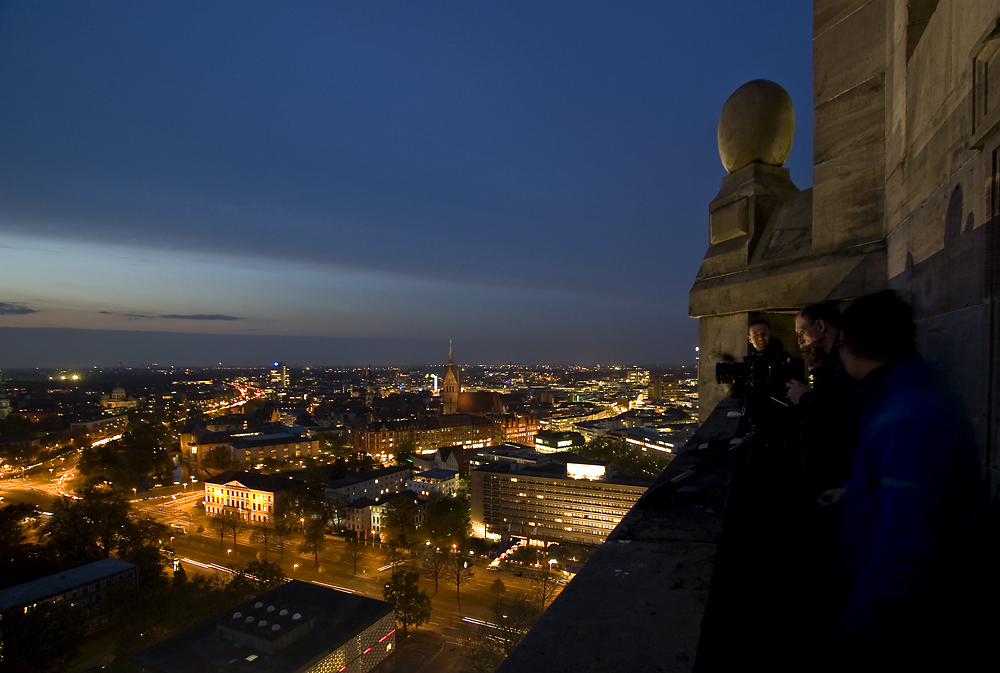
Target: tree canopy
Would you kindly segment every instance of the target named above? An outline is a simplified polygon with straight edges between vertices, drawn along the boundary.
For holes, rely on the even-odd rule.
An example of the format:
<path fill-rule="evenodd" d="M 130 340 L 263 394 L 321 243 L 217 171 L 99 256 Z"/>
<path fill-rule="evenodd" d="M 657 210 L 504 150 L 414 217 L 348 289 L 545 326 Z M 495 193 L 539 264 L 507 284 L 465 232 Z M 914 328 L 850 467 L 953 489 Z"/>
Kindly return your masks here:
<path fill-rule="evenodd" d="M 383 590 L 383 599 L 394 605 L 396 621 L 401 626 L 403 638 L 407 635 L 408 626 L 418 627 L 430 619 L 431 609 L 431 598 L 424 590 L 420 590 L 417 585 L 419 577 L 417 572 L 403 570 L 392 574 Z"/>

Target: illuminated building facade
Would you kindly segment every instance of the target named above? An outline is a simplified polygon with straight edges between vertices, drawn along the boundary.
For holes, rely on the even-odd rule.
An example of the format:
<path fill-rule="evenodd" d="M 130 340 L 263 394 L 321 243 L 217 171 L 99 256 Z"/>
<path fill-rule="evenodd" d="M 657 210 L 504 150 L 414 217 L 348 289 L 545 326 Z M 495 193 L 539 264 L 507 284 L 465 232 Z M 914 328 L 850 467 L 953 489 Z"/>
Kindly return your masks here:
<path fill-rule="evenodd" d="M 532 445 L 536 435 L 541 428 L 538 417 L 530 414 L 503 414 L 490 416 L 494 425 L 494 445 L 510 442 Z"/>
<path fill-rule="evenodd" d="M 572 450 L 583 446 L 585 442 L 583 435 L 577 432 L 566 432 L 547 430 L 543 430 L 536 433 L 534 440 L 534 444 L 535 450 L 539 453 L 553 453 Z"/>
<path fill-rule="evenodd" d="M 229 471 L 205 480 L 205 510 L 210 516 L 232 513 L 251 523 L 274 523 L 276 515 L 283 513 L 285 503 L 284 492 L 297 483 L 289 477 L 278 474 L 266 475 L 255 473 Z"/>
<path fill-rule="evenodd" d="M 648 399 L 652 401 L 663 401 L 672 402 L 678 400 L 679 390 L 679 382 L 676 376 L 665 374 L 651 376 L 649 380 L 648 393 Z"/>
<path fill-rule="evenodd" d="M 407 481 L 407 490 L 411 491 L 421 498 L 427 498 L 434 494 L 451 495 L 459 491 L 459 471 L 436 468 L 418 473 Z"/>
<path fill-rule="evenodd" d="M 597 545 L 602 542 L 654 481 L 649 479 L 615 477 L 607 464 L 581 459 L 573 454 L 564 454 L 565 462 L 553 460 L 548 464 L 519 469 L 513 464 L 491 463 L 472 471 L 470 485 L 472 526 L 474 536 L 492 539 L 513 536 L 524 537 L 535 543 L 569 541 Z"/>
<path fill-rule="evenodd" d="M 429 452 L 445 446 L 462 446 L 468 448 L 482 448 L 493 444 L 493 422 L 486 418 L 462 414 L 452 414 L 445 416 L 397 421 L 375 421 L 368 423 L 358 423 L 350 429 L 350 439 L 355 450 L 369 453 L 377 457 L 394 455 L 395 447 L 406 441 L 412 441 L 417 452 Z"/>
<path fill-rule="evenodd" d="M 271 387 L 278 389 L 284 389 L 288 387 L 289 381 L 288 369 L 284 362 L 273 362 L 270 372 L 270 381 Z"/>

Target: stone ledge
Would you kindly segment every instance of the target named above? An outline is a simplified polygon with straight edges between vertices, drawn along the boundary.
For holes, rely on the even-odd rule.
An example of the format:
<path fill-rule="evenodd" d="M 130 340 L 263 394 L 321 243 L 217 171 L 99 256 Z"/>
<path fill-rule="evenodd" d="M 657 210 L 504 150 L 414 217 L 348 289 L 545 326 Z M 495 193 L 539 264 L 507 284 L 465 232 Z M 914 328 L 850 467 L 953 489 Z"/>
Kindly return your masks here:
<path fill-rule="evenodd" d="M 497 669 L 499 673 L 525 672 L 552 673 L 596 670 L 629 672 L 644 671 L 688 672 L 693 670 L 712 578 L 732 471 L 726 467 L 681 490 L 671 503 L 648 510 L 631 510 L 505 662 Z M 652 488 L 665 482 L 703 459 L 689 450 L 701 442 L 731 437 L 737 423 L 725 415 L 739 406 L 736 400 L 725 398 Z"/>

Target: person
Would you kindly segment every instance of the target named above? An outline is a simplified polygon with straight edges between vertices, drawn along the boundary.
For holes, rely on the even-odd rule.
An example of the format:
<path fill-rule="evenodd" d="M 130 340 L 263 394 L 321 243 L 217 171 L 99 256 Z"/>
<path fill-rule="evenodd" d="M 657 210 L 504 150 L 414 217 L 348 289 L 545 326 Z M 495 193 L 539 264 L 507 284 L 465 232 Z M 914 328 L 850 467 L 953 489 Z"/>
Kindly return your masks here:
<path fill-rule="evenodd" d="M 836 342 L 840 329 L 842 315 L 833 303 L 823 303 L 807 306 L 800 311 L 795 320 L 795 332 L 801 356 L 809 369 L 815 385 L 811 386 L 799 381 L 788 382 L 788 398 L 794 404 L 800 404 L 805 396 L 807 402 L 814 393 L 814 386 L 826 387 L 834 379 L 846 377 L 841 364 Z"/>
<path fill-rule="evenodd" d="M 787 383 L 789 401 L 798 407 L 802 438 L 802 464 L 807 497 L 813 502 L 821 492 L 840 486 L 846 478 L 853 446 L 856 403 L 851 380 L 844 370 L 836 343 L 842 323 L 842 316 L 838 308 L 831 303 L 809 305 L 801 310 L 795 320 L 796 335 L 801 355 L 809 369 L 812 386 L 795 379 Z"/>
<path fill-rule="evenodd" d="M 975 543 L 981 475 L 971 427 L 960 406 L 916 352 L 910 308 L 894 294 L 888 291 L 860 298 L 844 312 L 838 349 L 847 375 L 861 382 L 859 416 L 855 451 L 844 487 L 823 493 L 822 504 L 839 504 L 841 556 L 849 584 L 840 622 L 843 665 L 865 669 L 922 670 L 934 665 L 964 671 L 959 659 L 972 650 L 962 638 L 968 631 L 969 565 Z"/>
<path fill-rule="evenodd" d="M 785 361 L 790 356 L 785 352 L 783 344 L 780 339 L 772 336 L 771 331 L 771 324 L 765 319 L 759 318 L 751 321 L 748 332 L 748 340 L 753 349 L 753 354 L 758 354 L 776 360 Z"/>

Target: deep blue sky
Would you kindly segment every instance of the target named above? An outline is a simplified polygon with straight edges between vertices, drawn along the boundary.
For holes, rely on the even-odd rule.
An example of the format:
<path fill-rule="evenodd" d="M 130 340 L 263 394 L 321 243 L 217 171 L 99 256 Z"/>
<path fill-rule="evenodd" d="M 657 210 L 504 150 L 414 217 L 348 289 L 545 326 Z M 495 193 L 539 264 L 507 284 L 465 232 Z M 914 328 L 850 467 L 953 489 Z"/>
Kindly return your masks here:
<path fill-rule="evenodd" d="M 686 316 L 687 294 L 707 245 L 707 208 L 725 173 L 717 153 L 716 126 L 721 105 L 740 84 L 755 78 L 773 79 L 789 90 L 796 107 L 796 138 L 788 165 L 799 187 L 811 185 L 811 3 L 800 0 L 710 2 L 208 2 L 0 2 L 0 366 L 74 366 L 173 361 L 177 365 L 262 364 L 277 358 L 294 365 L 441 362 L 452 339 L 461 362 L 674 363 L 691 361 L 698 325 Z"/>

